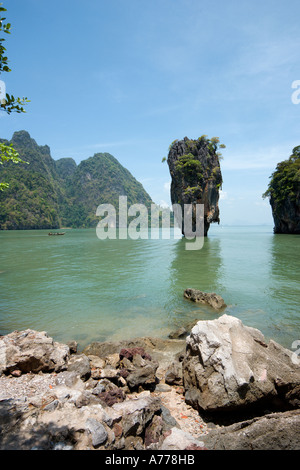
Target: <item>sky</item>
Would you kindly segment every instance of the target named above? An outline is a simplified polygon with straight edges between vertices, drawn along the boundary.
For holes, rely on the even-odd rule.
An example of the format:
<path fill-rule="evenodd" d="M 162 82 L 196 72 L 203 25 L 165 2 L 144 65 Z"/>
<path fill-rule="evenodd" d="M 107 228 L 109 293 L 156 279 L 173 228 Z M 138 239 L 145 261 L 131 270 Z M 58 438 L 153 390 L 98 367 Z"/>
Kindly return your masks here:
<path fill-rule="evenodd" d="M 15 131 L 26 129 L 39 145 L 49 145 L 53 159 L 72 157 L 77 163 L 99 152 L 109 152 L 139 180 L 156 204 L 170 204 L 170 176 L 167 164 L 162 162 L 172 141 L 185 138 L 195 139 L 204 134 L 210 137 L 217 136 L 225 146 L 221 163 L 223 183 L 220 201 L 220 218 L 223 225 L 248 224 L 274 224 L 269 201 L 262 198 L 277 163 L 288 158 L 294 147 L 300 144 L 299 126 L 300 118 L 300 82 L 300 33 L 298 16 L 299 0 L 109 0 L 51 0 L 2 0 L 8 22 L 12 23 L 12 33 L 4 36 L 11 72 L 0 75 L 9 94 L 30 99 L 25 114 L 0 114 L 0 138 L 10 139 Z"/>

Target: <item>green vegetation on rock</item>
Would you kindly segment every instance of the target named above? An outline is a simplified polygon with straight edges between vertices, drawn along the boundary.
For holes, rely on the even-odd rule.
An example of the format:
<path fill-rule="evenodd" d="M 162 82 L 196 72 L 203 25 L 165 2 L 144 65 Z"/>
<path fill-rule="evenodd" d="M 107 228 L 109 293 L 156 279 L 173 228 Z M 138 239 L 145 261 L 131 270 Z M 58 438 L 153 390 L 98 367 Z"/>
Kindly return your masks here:
<path fill-rule="evenodd" d="M 293 149 L 293 153 L 288 159 L 278 163 L 276 169 L 271 176 L 271 179 L 267 191 L 263 195 L 263 197 L 271 197 L 277 205 L 277 210 L 281 210 L 279 209 L 288 197 L 291 201 L 295 201 L 299 195 L 300 185 L 300 146 L 298 146 Z"/>
<path fill-rule="evenodd" d="M 293 149 L 293 153 L 288 159 L 278 163 L 276 169 L 271 176 L 267 191 L 263 194 L 263 198 L 269 197 L 275 225 L 274 230 L 275 233 L 300 233 L 300 146 L 298 146 Z"/>
<path fill-rule="evenodd" d="M 219 209 L 218 205 L 219 193 L 222 183 L 222 176 L 220 166 L 220 157 L 219 148 L 224 148 L 226 145 L 220 145 L 218 136 L 210 139 L 203 135 L 195 140 L 186 137 L 181 140 L 175 140 L 170 144 L 167 162 L 172 180 L 171 185 L 171 198 L 172 204 L 180 204 L 183 211 L 186 204 L 204 204 L 204 233 L 206 236 L 211 222 L 219 222 Z M 196 220 L 195 215 L 193 215 L 193 234 L 195 230 Z M 182 233 L 186 234 L 186 228 L 181 223 Z"/>

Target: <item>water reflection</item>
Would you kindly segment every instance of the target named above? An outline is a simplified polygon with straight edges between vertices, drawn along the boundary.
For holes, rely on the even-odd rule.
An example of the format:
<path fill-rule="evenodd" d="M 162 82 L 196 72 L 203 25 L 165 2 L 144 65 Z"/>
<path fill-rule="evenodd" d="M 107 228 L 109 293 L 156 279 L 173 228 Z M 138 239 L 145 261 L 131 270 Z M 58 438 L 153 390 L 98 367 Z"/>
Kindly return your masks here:
<path fill-rule="evenodd" d="M 299 235 L 291 235 L 277 234 L 273 236 L 270 251 L 272 255 L 271 268 L 271 272 L 274 282 L 279 281 L 281 289 L 292 282 L 299 287 L 300 275 L 300 260 L 299 256 L 300 246 L 300 239 Z M 280 286 L 274 285 L 275 289 Z"/>
<path fill-rule="evenodd" d="M 269 289 L 272 300 L 273 313 L 272 317 L 274 330 L 276 330 L 279 343 L 285 343 L 286 347 L 290 347 L 293 341 L 300 339 L 300 319 L 299 315 L 295 315 L 295 312 L 300 312 L 300 259 L 299 255 L 300 247 L 300 239 L 299 235 L 293 235 L 277 234 L 272 237 L 272 242 L 270 246 L 271 259 L 270 268 L 270 276 Z"/>
<path fill-rule="evenodd" d="M 212 237 L 210 238 L 205 238 L 203 249 L 191 251 L 185 249 L 186 242 L 185 239 L 178 240 L 174 246 L 172 252 L 172 261 L 170 265 L 169 282 L 171 290 L 169 297 L 169 317 L 171 317 L 174 324 L 178 324 L 192 320 L 196 318 L 201 319 L 214 318 L 220 315 L 201 304 L 196 304 L 183 298 L 183 293 L 186 288 L 193 288 L 208 292 L 215 292 L 222 296 L 224 289 L 223 278 L 224 268 L 221 253 L 220 239 Z"/>
<path fill-rule="evenodd" d="M 174 288 L 178 289 L 179 286 L 183 288 L 190 287 L 202 290 L 208 292 L 216 292 L 221 294 L 223 289 L 222 278 L 223 262 L 221 255 L 220 239 L 210 239 L 206 238 L 202 250 L 189 251 L 184 248 L 186 243 L 184 239 L 179 240 L 174 247 L 174 256 L 171 265 L 170 274 Z"/>

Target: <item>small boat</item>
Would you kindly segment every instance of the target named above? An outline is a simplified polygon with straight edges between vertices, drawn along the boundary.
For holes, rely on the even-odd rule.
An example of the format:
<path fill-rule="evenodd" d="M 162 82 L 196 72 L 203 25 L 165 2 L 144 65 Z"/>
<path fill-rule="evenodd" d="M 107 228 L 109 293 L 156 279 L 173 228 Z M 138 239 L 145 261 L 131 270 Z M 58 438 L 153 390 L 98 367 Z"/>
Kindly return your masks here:
<path fill-rule="evenodd" d="M 49 232 L 48 234 L 49 236 L 56 235 L 63 235 L 66 233 L 64 232 Z"/>

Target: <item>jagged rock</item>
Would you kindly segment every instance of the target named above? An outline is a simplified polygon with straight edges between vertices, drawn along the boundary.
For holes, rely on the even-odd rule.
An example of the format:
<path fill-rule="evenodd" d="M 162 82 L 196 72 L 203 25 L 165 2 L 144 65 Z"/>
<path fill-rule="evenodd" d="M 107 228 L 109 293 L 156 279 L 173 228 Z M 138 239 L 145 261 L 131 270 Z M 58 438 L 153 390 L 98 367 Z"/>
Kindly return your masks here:
<path fill-rule="evenodd" d="M 193 140 L 186 137 L 182 140 L 173 142 L 170 147 L 167 161 L 172 179 L 171 186 L 171 198 L 172 204 L 179 204 L 181 207 L 182 223 L 179 224 L 184 236 L 192 236 L 191 231 L 195 234 L 196 226 L 196 220 L 195 213 L 193 213 L 192 227 L 186 227 L 183 214 L 185 210 L 184 205 L 189 204 L 193 205 L 193 212 L 195 208 L 195 204 L 204 204 L 204 235 L 206 236 L 212 222 L 219 222 L 219 209 L 218 205 L 219 195 L 219 189 L 222 183 L 222 178 L 217 150 L 218 144 L 218 140 L 214 139 L 209 140 L 203 136 L 197 140 Z"/>
<path fill-rule="evenodd" d="M 75 406 L 78 408 L 80 408 L 88 406 L 92 404 L 97 404 L 101 401 L 100 400 L 97 395 L 96 397 L 91 391 L 85 390 L 79 394 L 75 401 Z"/>
<path fill-rule="evenodd" d="M 119 362 L 120 358 L 118 353 L 108 355 L 105 359 L 105 363 L 106 367 L 110 367 L 113 369 L 117 369 L 119 365 Z"/>
<path fill-rule="evenodd" d="M 133 348 L 122 348 L 119 354 L 120 360 L 119 365 L 121 369 L 120 373 L 123 379 L 125 379 L 130 390 L 137 390 L 140 386 L 144 388 L 151 389 L 155 388 L 155 385 L 157 381 L 156 375 L 156 371 L 158 367 L 158 363 L 152 360 L 150 355 L 141 347 L 137 347 Z"/>
<path fill-rule="evenodd" d="M 199 321 L 193 328 L 187 339 L 187 348 L 186 355 L 183 361 L 183 378 L 186 402 L 199 409 L 212 412 L 238 410 L 253 405 L 277 403 L 286 406 L 299 406 L 299 398 L 300 370 L 292 361 L 292 353 L 271 340 L 267 345 L 264 336 L 259 330 L 243 325 L 239 319 L 224 314 L 219 319 L 210 321 Z"/>
<path fill-rule="evenodd" d="M 123 435 L 126 437 L 130 435 L 135 435 L 140 436 L 144 431 L 146 426 L 150 423 L 154 416 L 156 414 L 160 413 L 161 404 L 159 399 L 155 397 L 149 395 L 133 400 L 125 401 L 121 403 L 117 403 L 112 406 L 112 409 L 118 413 L 121 414 L 122 418 Z"/>
<path fill-rule="evenodd" d="M 169 367 L 166 372 L 165 377 L 165 381 L 167 384 L 174 385 L 182 385 L 182 376 L 183 378 L 182 371 L 182 364 L 179 362 L 174 361 Z"/>
<path fill-rule="evenodd" d="M 177 329 L 170 332 L 168 336 L 171 339 L 177 339 L 184 340 L 189 334 L 191 330 L 199 320 L 199 318 L 188 322 L 182 325 L 178 328 Z"/>
<path fill-rule="evenodd" d="M 76 355 L 72 355 L 69 360 L 68 363 L 67 369 L 71 372 L 75 372 L 82 380 L 88 380 L 88 379 L 91 375 L 91 370 L 89 358 L 84 354 L 80 354 Z"/>
<path fill-rule="evenodd" d="M 100 378 L 103 379 L 109 379 L 114 382 L 115 381 L 117 381 L 119 377 L 119 372 L 117 369 L 109 368 L 111 367 L 106 368 L 106 367 L 100 371 Z"/>
<path fill-rule="evenodd" d="M 211 430 L 208 435 L 203 436 L 203 440 L 205 447 L 209 450 L 300 450 L 300 410 L 293 410 L 280 413 L 275 413 L 226 426 Z"/>
<path fill-rule="evenodd" d="M 98 356 L 93 355 L 89 355 L 86 357 L 88 357 L 90 361 L 90 365 L 91 369 L 100 369 L 104 368 L 106 363 L 104 359 Z"/>
<path fill-rule="evenodd" d="M 135 347 L 133 348 L 122 348 L 119 354 L 120 359 L 121 361 L 124 357 L 132 361 L 136 355 L 138 355 L 144 359 L 147 359 L 151 361 L 151 356 L 147 353 L 145 352 L 144 348 L 140 347 Z"/>
<path fill-rule="evenodd" d="M 210 293 L 202 292 L 202 291 L 190 288 L 186 288 L 184 292 L 184 297 L 194 302 L 199 303 L 205 304 L 210 306 L 216 310 L 218 310 L 222 309 L 226 307 L 226 305 L 223 298 L 219 295 L 214 293 Z"/>
<path fill-rule="evenodd" d="M 192 447 L 201 449 L 205 448 L 203 442 L 195 438 L 188 433 L 182 430 L 177 427 L 173 427 L 163 441 L 158 450 L 166 450 L 170 451 L 179 450 L 185 450 Z"/>
<path fill-rule="evenodd" d="M 171 332 L 170 332 L 168 336 L 170 339 L 174 339 L 183 338 L 187 336 L 189 332 L 185 326 L 182 326 L 178 328 L 178 329 Z"/>
<path fill-rule="evenodd" d="M 68 346 L 54 341 L 48 336 L 46 332 L 39 332 L 28 329 L 24 331 L 15 331 L 5 336 L 0 337 L 0 375 L 3 373 L 12 373 L 15 369 L 24 373 L 33 372 L 33 373 L 54 371 L 59 372 L 66 369 L 70 352 Z"/>
<path fill-rule="evenodd" d="M 103 391 L 98 394 L 100 395 L 98 395 L 103 402 L 108 406 L 111 406 L 116 403 L 123 402 L 125 399 L 125 393 L 119 388 L 115 388 L 117 389 L 112 389 L 107 391 Z"/>
<path fill-rule="evenodd" d="M 74 371 L 64 371 L 57 374 L 56 379 L 56 384 L 60 386 L 66 386 L 70 388 L 78 388 L 82 389 L 83 388 L 83 384 L 81 380 L 80 379 L 80 375 L 78 375 L 77 371 L 73 370 Z"/>
<path fill-rule="evenodd" d="M 161 406 L 161 415 L 165 425 L 165 427 L 169 430 L 174 427 L 176 427 L 180 428 L 180 426 L 176 420 L 171 414 L 169 410 L 169 409 L 164 406 Z"/>
<path fill-rule="evenodd" d="M 137 390 L 140 386 L 147 389 L 154 389 L 157 382 L 156 375 L 156 371 L 158 367 L 158 363 L 152 361 L 142 367 L 138 367 L 130 373 L 125 379 L 128 385 L 131 390 Z"/>
<path fill-rule="evenodd" d="M 152 446 L 153 448 L 153 444 L 157 444 L 160 440 L 163 432 L 164 426 L 163 420 L 161 416 L 155 415 L 149 426 L 147 426 L 145 433 L 145 444 L 146 448 Z"/>
<path fill-rule="evenodd" d="M 88 418 L 86 422 L 86 428 L 87 432 L 91 434 L 92 439 L 92 443 L 95 448 L 102 444 L 107 440 L 108 436 L 108 434 L 103 424 L 96 419 L 92 418 Z"/>
<path fill-rule="evenodd" d="M 293 234 L 300 234 L 300 190 L 298 190 L 297 197 L 295 201 L 288 198 L 282 203 L 279 209 L 277 204 L 271 196 L 270 201 L 274 223 L 274 233 Z"/>
<path fill-rule="evenodd" d="M 78 343 L 75 341 L 70 341 L 68 342 L 67 343 L 67 344 L 70 350 L 70 354 L 76 354 L 78 349 Z"/>

